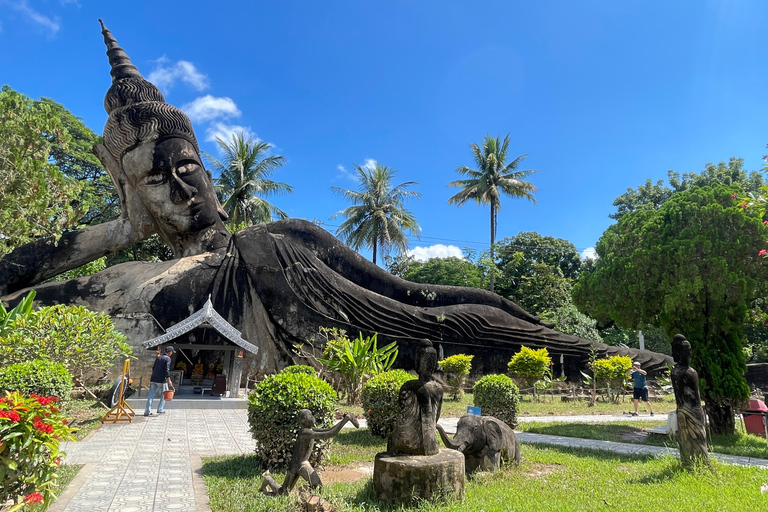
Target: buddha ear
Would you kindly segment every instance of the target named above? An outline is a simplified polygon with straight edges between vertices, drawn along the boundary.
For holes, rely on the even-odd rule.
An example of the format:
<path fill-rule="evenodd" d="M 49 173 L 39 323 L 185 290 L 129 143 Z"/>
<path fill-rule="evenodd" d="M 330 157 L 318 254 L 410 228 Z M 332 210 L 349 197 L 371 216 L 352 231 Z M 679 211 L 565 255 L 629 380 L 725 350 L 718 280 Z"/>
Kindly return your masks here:
<path fill-rule="evenodd" d="M 154 220 L 141 199 L 135 192 L 133 187 L 129 182 L 119 163 L 102 143 L 94 146 L 93 151 L 107 171 L 116 190 L 120 203 L 121 215 L 128 218 L 132 228 L 139 240 L 145 239 L 157 231 Z"/>

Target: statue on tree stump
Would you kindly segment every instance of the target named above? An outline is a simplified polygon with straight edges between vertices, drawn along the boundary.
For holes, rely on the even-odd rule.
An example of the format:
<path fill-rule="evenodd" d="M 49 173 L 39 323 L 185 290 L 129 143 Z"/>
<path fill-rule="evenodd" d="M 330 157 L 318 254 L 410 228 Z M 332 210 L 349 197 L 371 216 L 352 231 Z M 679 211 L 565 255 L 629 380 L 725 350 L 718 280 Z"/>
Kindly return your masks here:
<path fill-rule="evenodd" d="M 159 89 L 143 78 L 107 28 L 101 25 L 113 80 L 104 101 L 108 117 L 104 130 L 104 144 L 94 148 L 117 189 L 122 213 L 117 220 L 64 234 L 58 241 L 40 240 L 22 247 L 0 259 L 0 295 L 8 305 L 17 302 L 31 285 L 36 287 L 38 304 L 77 303 L 111 315 L 116 326 L 133 344 L 159 335 L 159 325 L 166 329 L 201 307 L 209 295 L 217 312 L 260 348 L 251 370 L 266 374 L 298 361 L 293 347 L 314 339 L 320 326 L 378 335 L 381 342 L 398 342 L 402 359 L 412 360 L 418 341 L 425 338 L 460 347 L 461 352 L 480 355 L 482 371 L 504 371 L 508 357 L 523 345 L 573 357 L 580 365 L 595 346 L 599 356 L 628 355 L 651 371 L 663 368 L 669 357 L 652 352 L 608 346 L 558 332 L 509 300 L 488 291 L 461 287 L 416 284 L 399 279 L 361 257 L 325 230 L 309 222 L 293 219 L 253 226 L 232 235 L 223 224 L 227 218 L 215 194 L 212 175 L 204 168 L 191 122 L 182 111 L 166 103 Z M 110 253 L 126 248 L 156 233 L 172 248 L 177 259 L 165 262 L 126 262 L 82 278 L 39 285 L 42 281 Z"/>

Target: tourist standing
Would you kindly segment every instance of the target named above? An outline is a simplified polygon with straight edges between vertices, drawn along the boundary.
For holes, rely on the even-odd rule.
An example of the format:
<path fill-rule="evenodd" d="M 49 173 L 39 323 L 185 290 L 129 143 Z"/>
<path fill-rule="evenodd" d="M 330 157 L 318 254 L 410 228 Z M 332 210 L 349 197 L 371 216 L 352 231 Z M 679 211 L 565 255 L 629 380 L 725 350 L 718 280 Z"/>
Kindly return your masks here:
<path fill-rule="evenodd" d="M 627 376 L 632 378 L 634 382 L 633 387 L 634 412 L 632 413 L 633 417 L 638 415 L 638 401 L 641 400 L 645 403 L 650 413 L 650 417 L 654 415 L 651 405 L 648 398 L 648 390 L 646 382 L 646 378 L 647 372 L 641 369 L 641 365 L 639 362 L 635 361 L 632 368 L 628 371 Z"/>
<path fill-rule="evenodd" d="M 151 408 L 154 397 L 158 389 L 161 389 L 161 396 L 157 411 L 158 414 L 163 414 L 165 402 L 164 391 L 168 390 L 169 385 L 172 386 L 172 382 L 170 377 L 171 359 L 171 355 L 175 352 L 173 347 L 169 346 L 165 348 L 165 354 L 158 357 L 153 366 L 147 402 L 145 408 L 144 416 L 152 416 Z"/>

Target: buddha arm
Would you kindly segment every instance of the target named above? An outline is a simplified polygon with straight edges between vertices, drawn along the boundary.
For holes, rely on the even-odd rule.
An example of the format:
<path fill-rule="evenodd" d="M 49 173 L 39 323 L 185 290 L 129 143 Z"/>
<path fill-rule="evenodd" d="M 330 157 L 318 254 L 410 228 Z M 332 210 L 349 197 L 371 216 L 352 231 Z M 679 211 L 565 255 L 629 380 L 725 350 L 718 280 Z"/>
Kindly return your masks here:
<path fill-rule="evenodd" d="M 0 296 L 37 284 L 57 275 L 85 264 L 108 254 L 130 247 L 138 238 L 133 231 L 127 218 L 121 217 L 115 220 L 65 233 L 57 240 L 46 238 L 19 247 L 0 259 Z"/>

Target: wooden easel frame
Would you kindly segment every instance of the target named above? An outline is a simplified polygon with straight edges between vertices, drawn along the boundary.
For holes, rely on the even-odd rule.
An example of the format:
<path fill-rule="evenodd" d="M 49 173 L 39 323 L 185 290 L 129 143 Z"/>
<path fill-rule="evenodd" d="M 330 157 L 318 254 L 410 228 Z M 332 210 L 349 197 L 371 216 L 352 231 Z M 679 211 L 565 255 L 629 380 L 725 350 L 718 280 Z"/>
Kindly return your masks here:
<path fill-rule="evenodd" d="M 127 358 L 124 362 L 122 377 L 119 390 L 119 399 L 117 405 L 114 407 L 102 418 L 101 423 L 111 422 L 126 421 L 131 422 L 135 413 L 133 409 L 127 404 L 124 398 L 124 387 L 126 382 L 126 378 L 130 373 L 130 360 Z"/>

